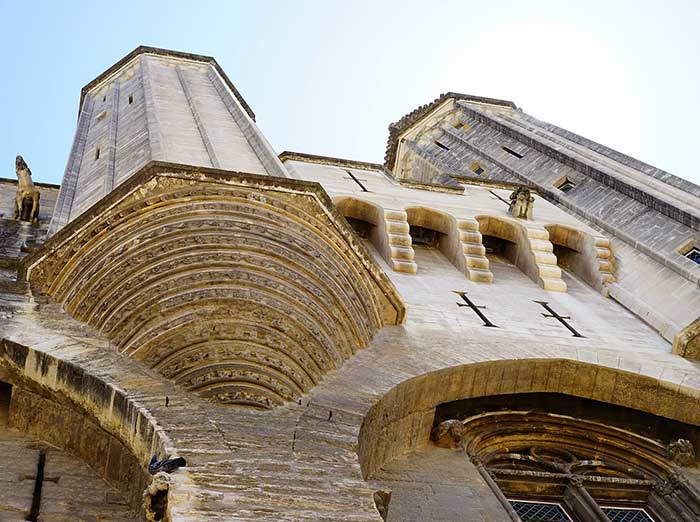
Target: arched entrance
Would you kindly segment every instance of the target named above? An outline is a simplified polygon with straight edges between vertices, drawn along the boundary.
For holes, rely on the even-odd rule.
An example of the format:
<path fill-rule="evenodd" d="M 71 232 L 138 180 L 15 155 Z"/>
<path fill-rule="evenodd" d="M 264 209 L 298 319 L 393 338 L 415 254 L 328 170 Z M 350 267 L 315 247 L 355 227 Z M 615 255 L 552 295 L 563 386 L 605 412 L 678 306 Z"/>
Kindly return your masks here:
<path fill-rule="evenodd" d="M 363 472 L 374 489 L 391 493 L 386 521 L 409 519 L 419 511 L 424 520 L 440 521 L 465 520 L 519 520 L 516 510 L 538 505 L 560 506 L 564 515 L 577 522 L 620 520 L 664 522 L 694 520 L 700 515 L 700 497 L 697 493 L 694 450 L 699 440 L 700 411 L 696 392 L 641 375 L 587 363 L 565 360 L 490 361 L 445 369 L 416 377 L 396 386 L 371 408 L 361 428 L 359 452 Z M 541 520 L 519 512 L 525 521 Z"/>

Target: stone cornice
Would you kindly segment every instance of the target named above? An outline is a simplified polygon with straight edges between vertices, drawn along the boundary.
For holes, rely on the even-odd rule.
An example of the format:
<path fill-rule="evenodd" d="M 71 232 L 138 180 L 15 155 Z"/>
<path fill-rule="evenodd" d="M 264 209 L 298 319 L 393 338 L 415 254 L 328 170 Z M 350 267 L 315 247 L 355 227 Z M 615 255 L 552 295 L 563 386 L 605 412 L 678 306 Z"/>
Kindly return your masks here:
<path fill-rule="evenodd" d="M 410 180 L 398 180 L 399 184 L 407 188 L 413 189 L 447 193 L 456 194 L 461 194 L 465 191 L 463 188 L 453 187 L 441 184 L 432 183 L 428 183 L 418 182 Z"/>
<path fill-rule="evenodd" d="M 255 121 L 255 114 L 240 93 L 214 58 L 212 57 L 142 45 L 132 51 L 83 87 L 81 93 L 78 114 L 79 116 L 86 95 L 89 91 L 99 84 L 111 75 L 119 70 L 139 55 L 148 54 L 159 56 L 172 57 L 180 59 L 207 63 L 213 66 L 224 81 L 231 90 L 238 101 L 253 121 Z"/>
<path fill-rule="evenodd" d="M 60 189 L 60 185 L 56 184 L 41 182 L 34 181 L 34 185 L 38 187 L 46 188 L 51 189 L 56 189 L 56 190 Z M 7 183 L 11 184 L 18 185 L 18 180 L 11 178 L 4 178 L 0 177 L 0 183 Z"/>
<path fill-rule="evenodd" d="M 382 171 L 384 165 L 372 163 L 352 160 L 297 152 L 287 151 L 283 151 L 279 156 L 280 161 L 297 161 L 341 167 L 348 168 L 353 168 L 365 170 L 371 170 Z"/>
<path fill-rule="evenodd" d="M 488 179 L 464 176 L 451 175 L 451 178 L 460 183 L 468 185 L 481 186 L 487 188 L 511 190 L 514 190 L 518 188 L 526 188 L 535 194 L 540 195 L 538 189 L 534 185 L 530 184 L 517 183 L 492 179 Z"/>

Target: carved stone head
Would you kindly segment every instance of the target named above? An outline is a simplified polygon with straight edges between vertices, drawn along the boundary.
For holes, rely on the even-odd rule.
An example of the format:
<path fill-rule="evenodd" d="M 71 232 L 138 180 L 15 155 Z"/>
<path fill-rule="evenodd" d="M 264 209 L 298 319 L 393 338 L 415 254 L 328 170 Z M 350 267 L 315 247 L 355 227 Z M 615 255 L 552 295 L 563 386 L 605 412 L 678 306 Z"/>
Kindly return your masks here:
<path fill-rule="evenodd" d="M 28 165 L 27 164 L 21 155 L 17 155 L 16 158 L 16 169 L 19 170 L 24 169 L 28 169 Z"/>
<path fill-rule="evenodd" d="M 693 445 L 688 439 L 679 439 L 668 444 L 668 452 L 670 460 L 674 463 L 680 466 L 685 466 L 693 464 L 695 460 L 695 454 Z"/>
<path fill-rule="evenodd" d="M 449 448 L 461 448 L 464 435 L 464 425 L 460 420 L 453 419 L 445 421 L 434 427 L 431 433 L 431 439 L 438 447 Z"/>

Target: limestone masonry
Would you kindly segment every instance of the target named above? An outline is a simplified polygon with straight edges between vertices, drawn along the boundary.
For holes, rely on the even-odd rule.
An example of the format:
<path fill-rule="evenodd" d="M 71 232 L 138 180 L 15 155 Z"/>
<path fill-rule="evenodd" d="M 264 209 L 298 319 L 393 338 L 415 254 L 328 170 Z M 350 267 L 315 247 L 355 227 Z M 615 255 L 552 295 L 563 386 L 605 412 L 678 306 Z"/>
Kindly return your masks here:
<path fill-rule="evenodd" d="M 141 46 L 84 87 L 81 94 L 77 130 L 60 187 L 31 181 L 30 157 L 0 182 L 0 521 L 120 521 L 689 522 L 700 518 L 700 187 L 522 112 L 514 102 L 447 92 L 391 124 L 384 165 L 273 149 L 256 124 L 254 113 L 214 58 Z M 148 464 L 154 454 L 159 459 L 184 457 L 187 466 L 151 475 Z"/>

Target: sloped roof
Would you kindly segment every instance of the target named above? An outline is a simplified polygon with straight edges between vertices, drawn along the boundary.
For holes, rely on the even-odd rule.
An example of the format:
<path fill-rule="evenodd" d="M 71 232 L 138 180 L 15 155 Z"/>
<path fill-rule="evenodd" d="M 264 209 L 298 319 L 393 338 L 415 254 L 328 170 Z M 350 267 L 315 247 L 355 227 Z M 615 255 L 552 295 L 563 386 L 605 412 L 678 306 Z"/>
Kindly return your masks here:
<path fill-rule="evenodd" d="M 217 71 L 223 80 L 231 90 L 248 115 L 255 121 L 255 114 L 220 66 L 213 57 L 212 57 L 141 45 L 132 51 L 94 79 L 82 88 L 78 112 L 80 114 L 86 94 L 99 83 L 132 60 L 137 56 L 143 54 L 150 54 L 164 56 L 168 56 L 211 64 Z"/>
<path fill-rule="evenodd" d="M 398 136 L 406 130 L 425 117 L 444 102 L 449 99 L 461 100 L 505 106 L 510 108 L 517 109 L 516 104 L 512 101 L 483 97 L 460 93 L 450 92 L 441 95 L 430 103 L 421 106 L 406 115 L 396 122 L 389 124 L 389 135 L 384 164 L 387 169 L 392 170 L 396 159 L 396 155 L 398 147 Z"/>

